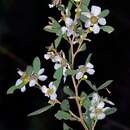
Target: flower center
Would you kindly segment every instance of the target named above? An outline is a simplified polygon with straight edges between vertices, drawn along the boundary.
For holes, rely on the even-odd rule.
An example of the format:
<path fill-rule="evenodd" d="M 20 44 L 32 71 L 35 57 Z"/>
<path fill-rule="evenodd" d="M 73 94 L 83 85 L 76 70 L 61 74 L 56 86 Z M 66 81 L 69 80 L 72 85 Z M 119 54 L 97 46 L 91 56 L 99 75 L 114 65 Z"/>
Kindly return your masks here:
<path fill-rule="evenodd" d="M 96 109 L 95 112 L 97 114 L 102 113 L 102 109 Z"/>
<path fill-rule="evenodd" d="M 85 67 L 81 67 L 80 70 L 82 72 L 86 72 L 87 68 L 84 66 Z"/>
<path fill-rule="evenodd" d="M 98 22 L 98 18 L 96 16 L 92 16 L 91 19 L 90 19 L 92 24 L 96 24 Z"/>
<path fill-rule="evenodd" d="M 49 95 L 52 95 L 54 93 L 54 89 L 53 88 L 49 88 L 47 91 L 48 96 Z"/>

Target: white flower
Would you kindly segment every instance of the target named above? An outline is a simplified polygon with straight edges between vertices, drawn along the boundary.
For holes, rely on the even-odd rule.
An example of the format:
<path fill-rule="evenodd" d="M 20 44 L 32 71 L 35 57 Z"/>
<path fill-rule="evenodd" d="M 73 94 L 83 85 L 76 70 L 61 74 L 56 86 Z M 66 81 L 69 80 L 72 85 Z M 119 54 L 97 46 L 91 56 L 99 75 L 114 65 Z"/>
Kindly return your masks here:
<path fill-rule="evenodd" d="M 52 100 L 56 100 L 57 96 L 56 91 L 56 87 L 53 82 L 50 82 L 48 87 L 44 86 L 46 85 L 42 86 L 41 90 L 45 95 L 46 96 L 50 98 Z"/>
<path fill-rule="evenodd" d="M 65 23 L 67 27 L 68 27 L 72 26 L 73 22 L 73 19 L 69 18 L 71 17 L 66 17 L 65 19 Z"/>
<path fill-rule="evenodd" d="M 100 120 L 101 120 L 105 118 L 106 116 L 105 111 L 111 108 L 109 107 L 105 107 L 105 104 L 103 100 L 98 94 L 99 93 L 95 93 L 92 95 L 91 106 L 89 109 L 90 113 L 90 117 L 93 119 L 97 118 L 95 119 Z"/>
<path fill-rule="evenodd" d="M 38 73 L 35 75 L 35 74 L 30 77 L 29 86 L 32 87 L 36 85 L 37 84 L 37 80 L 44 81 L 48 78 L 46 77 L 48 76 L 44 75 L 43 74 L 45 70 L 43 67 L 42 69 L 40 69 Z"/>
<path fill-rule="evenodd" d="M 90 63 L 85 64 L 87 65 L 80 65 L 78 69 L 78 73 L 76 75 L 76 79 L 78 80 L 82 78 L 83 78 L 83 77 L 86 72 L 91 75 L 93 75 L 95 73 L 94 66 Z"/>
<path fill-rule="evenodd" d="M 53 4 L 48 4 L 49 8 L 53 8 L 55 5 Z"/>
<path fill-rule="evenodd" d="M 85 28 L 90 28 L 91 32 L 92 30 L 94 34 L 98 34 L 100 32 L 100 28 L 99 24 L 103 26 L 104 25 L 106 25 L 106 19 L 98 16 L 101 14 L 101 8 L 98 6 L 92 6 L 91 8 L 91 12 L 82 12 L 82 15 L 86 16 L 88 19 L 85 23 Z"/>

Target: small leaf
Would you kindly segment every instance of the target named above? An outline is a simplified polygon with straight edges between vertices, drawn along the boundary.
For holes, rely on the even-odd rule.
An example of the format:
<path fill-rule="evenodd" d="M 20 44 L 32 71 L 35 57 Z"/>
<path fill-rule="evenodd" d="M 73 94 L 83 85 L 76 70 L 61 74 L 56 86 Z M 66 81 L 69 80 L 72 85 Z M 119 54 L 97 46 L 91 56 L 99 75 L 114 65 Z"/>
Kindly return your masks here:
<path fill-rule="evenodd" d="M 100 86 L 99 87 L 97 90 L 101 90 L 105 88 L 110 85 L 113 81 L 114 80 L 109 80 L 107 81 Z"/>
<path fill-rule="evenodd" d="M 26 116 L 30 117 L 28 116 L 33 116 L 38 115 L 48 110 L 54 106 L 55 105 L 49 105 L 47 106 L 42 108 L 31 113 Z"/>
<path fill-rule="evenodd" d="M 64 93 L 69 96 L 75 96 L 74 92 L 72 92 L 74 91 L 70 89 L 69 86 L 65 86 L 63 89 Z"/>
<path fill-rule="evenodd" d="M 105 17 L 109 15 L 110 11 L 108 9 L 104 9 L 106 10 L 103 10 L 99 16 L 100 17 Z"/>
<path fill-rule="evenodd" d="M 71 75 L 72 76 L 76 75 L 78 71 L 76 70 L 68 69 L 66 72 L 67 75 Z"/>
<path fill-rule="evenodd" d="M 107 115 L 110 115 L 116 112 L 117 110 L 118 109 L 114 107 L 112 108 L 111 108 L 105 111 L 106 116 Z"/>
<path fill-rule="evenodd" d="M 68 2 L 67 8 L 67 12 L 68 10 L 67 15 L 67 16 L 71 16 L 71 10 L 73 5 L 73 1 L 71 0 Z"/>
<path fill-rule="evenodd" d="M 88 7 L 90 3 L 90 0 L 82 0 L 81 3 L 81 7 L 80 5 L 81 11 L 85 12 L 88 11 Z"/>
<path fill-rule="evenodd" d="M 86 62 L 86 64 L 90 62 L 92 55 L 92 53 L 90 53 L 87 58 L 85 64 Z"/>
<path fill-rule="evenodd" d="M 71 110 L 70 109 L 70 106 L 69 101 L 65 99 L 66 100 L 63 100 L 60 106 L 62 110 L 67 111 Z"/>
<path fill-rule="evenodd" d="M 61 41 L 62 37 L 62 35 L 59 35 L 54 42 L 54 43 L 56 49 L 59 45 Z"/>
<path fill-rule="evenodd" d="M 81 14 L 80 19 L 81 21 L 85 23 L 88 19 L 86 16 L 82 15 Z"/>
<path fill-rule="evenodd" d="M 61 119 L 66 120 L 72 120 L 73 119 L 71 115 L 69 113 L 59 110 L 55 115 L 55 117 L 59 120 L 63 120 Z"/>
<path fill-rule="evenodd" d="M 115 29 L 111 26 L 102 26 L 101 29 L 105 32 L 109 33 L 109 34 L 113 32 L 114 30 Z"/>
<path fill-rule="evenodd" d="M 87 50 L 86 49 L 86 43 L 83 43 L 79 51 L 80 52 Z"/>
<path fill-rule="evenodd" d="M 38 73 L 41 67 L 41 63 L 39 57 L 35 57 L 35 59 L 33 61 L 33 69 L 36 74 Z"/>
<path fill-rule="evenodd" d="M 63 130 L 74 130 L 72 128 L 67 125 L 68 124 L 63 123 Z"/>
<path fill-rule="evenodd" d="M 97 91 L 97 90 L 96 86 L 91 83 L 91 81 L 87 80 L 85 80 L 88 85 L 95 91 Z"/>
<path fill-rule="evenodd" d="M 26 71 L 27 75 L 31 75 L 33 71 L 33 67 L 31 66 L 27 66 Z"/>
<path fill-rule="evenodd" d="M 63 73 L 63 68 L 61 67 L 57 69 L 54 74 L 53 78 L 58 79 L 62 77 Z"/>

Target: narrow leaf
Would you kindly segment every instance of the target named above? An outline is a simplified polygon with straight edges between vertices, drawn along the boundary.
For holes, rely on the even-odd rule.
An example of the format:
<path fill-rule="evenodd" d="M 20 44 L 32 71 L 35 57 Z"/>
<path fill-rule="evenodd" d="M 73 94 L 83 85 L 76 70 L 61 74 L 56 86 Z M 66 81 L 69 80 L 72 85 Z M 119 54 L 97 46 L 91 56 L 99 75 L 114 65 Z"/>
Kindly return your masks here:
<path fill-rule="evenodd" d="M 61 41 L 62 37 L 62 35 L 59 35 L 54 42 L 54 43 L 56 49 L 59 45 Z"/>
<path fill-rule="evenodd" d="M 67 125 L 68 124 L 63 123 L 63 130 L 74 130 L 72 128 Z"/>
<path fill-rule="evenodd" d="M 80 52 L 87 50 L 86 49 L 86 43 L 83 43 L 79 51 Z"/>
<path fill-rule="evenodd" d="M 87 80 L 85 80 L 88 85 L 95 91 L 97 91 L 97 89 L 95 85 L 93 85 L 91 81 Z"/>
<path fill-rule="evenodd" d="M 102 26 L 101 29 L 105 32 L 109 33 L 109 34 L 113 32 L 114 30 L 115 29 L 111 26 Z"/>
<path fill-rule="evenodd" d="M 35 57 L 35 59 L 33 61 L 33 69 L 35 73 L 39 73 L 37 72 L 39 71 L 41 67 L 41 63 L 39 57 Z"/>
<path fill-rule="evenodd" d="M 116 112 L 117 110 L 117 108 L 113 107 L 114 108 L 110 108 L 107 110 L 105 112 L 106 115 L 110 115 Z"/>
<path fill-rule="evenodd" d="M 110 11 L 108 9 L 104 9 L 106 10 L 103 10 L 99 16 L 100 17 L 105 17 L 109 15 Z"/>
<path fill-rule="evenodd" d="M 92 55 L 92 53 L 90 53 L 87 58 L 85 64 L 86 62 L 86 64 L 90 62 Z"/>

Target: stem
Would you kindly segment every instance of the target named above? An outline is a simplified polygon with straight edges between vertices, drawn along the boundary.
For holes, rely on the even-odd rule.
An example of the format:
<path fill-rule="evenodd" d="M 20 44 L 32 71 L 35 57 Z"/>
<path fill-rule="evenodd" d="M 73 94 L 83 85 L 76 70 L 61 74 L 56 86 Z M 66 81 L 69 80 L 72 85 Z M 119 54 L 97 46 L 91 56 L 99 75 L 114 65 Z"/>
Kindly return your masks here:
<path fill-rule="evenodd" d="M 94 130 L 97 122 L 97 119 L 96 121 L 95 119 L 94 124 L 92 128 L 92 130 Z"/>

